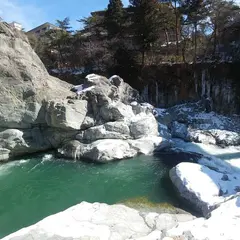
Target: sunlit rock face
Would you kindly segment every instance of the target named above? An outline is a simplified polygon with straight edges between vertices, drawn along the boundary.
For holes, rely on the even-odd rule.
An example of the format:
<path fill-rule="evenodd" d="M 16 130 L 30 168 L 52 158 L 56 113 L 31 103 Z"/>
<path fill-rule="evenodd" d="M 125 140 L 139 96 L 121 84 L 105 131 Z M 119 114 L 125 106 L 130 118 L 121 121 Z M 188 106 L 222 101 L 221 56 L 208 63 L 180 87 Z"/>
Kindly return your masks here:
<path fill-rule="evenodd" d="M 63 146 L 69 141 L 75 139 L 83 145 L 87 143 L 93 146 L 88 145 L 83 152 L 75 153 L 73 157 L 77 155 L 82 156 L 98 161 L 106 161 L 131 157 L 141 153 L 151 153 L 165 140 L 161 138 L 150 141 L 149 148 L 141 150 L 140 144 L 136 146 L 124 140 L 143 139 L 150 136 L 158 137 L 158 125 L 151 111 L 137 104 L 138 112 L 134 110 L 131 102 L 140 100 L 138 92 L 116 75 L 108 79 L 102 76 L 91 74 L 86 77 L 83 85 L 73 86 L 49 75 L 43 64 L 31 47 L 26 36 L 21 32 L 14 29 L 6 23 L 0 23 L 0 73 L 0 88 L 2 92 L 0 99 L 0 158 L 2 162 L 20 155 L 53 149 Z M 109 139 L 116 139 L 112 143 L 106 141 Z M 66 152 L 60 151 L 63 157 Z"/>
<path fill-rule="evenodd" d="M 170 177 L 173 183 L 178 190 L 181 196 L 191 202 L 193 206 L 205 216 L 208 216 L 208 214 L 222 203 L 230 199 L 234 195 L 240 191 L 239 186 L 240 175 L 240 171 L 234 171 L 234 169 L 229 168 L 222 166 L 221 161 L 215 161 L 207 159 L 201 159 L 199 162 L 203 164 L 189 163 L 181 163 L 174 168 L 170 172 Z"/>
<path fill-rule="evenodd" d="M 49 75 L 43 64 L 37 55 L 32 49 L 27 38 L 24 34 L 5 23 L 0 22 L 0 73 L 0 88 L 1 92 L 0 101 L 0 143 L 1 153 L 0 160 L 4 161 L 19 155 L 52 149 L 56 146 L 60 145 L 62 137 L 66 139 L 72 137 L 72 132 L 66 132 L 65 129 L 56 127 L 50 129 L 46 121 L 46 108 L 47 102 L 52 100 L 64 105 L 65 99 L 73 94 L 69 91 L 71 85 Z M 70 108 L 65 110 L 70 112 Z"/>
<path fill-rule="evenodd" d="M 118 76 L 114 76 L 109 79 L 95 74 L 91 74 L 86 77 L 83 86 L 77 86 L 74 88 L 82 89 L 77 92 L 78 98 L 87 101 L 88 105 L 88 110 L 86 116 L 86 121 L 83 119 L 83 129 L 80 129 L 74 141 L 66 143 L 63 147 L 58 150 L 58 154 L 61 156 L 80 160 L 84 158 L 99 162 L 106 162 L 134 157 L 139 154 L 153 154 L 154 151 L 160 151 L 171 146 L 170 142 L 165 137 L 169 139 L 170 135 L 159 135 L 158 128 L 158 123 L 153 114 L 153 107 L 150 105 L 137 103 L 138 93 L 127 84 Z M 85 122 L 92 123 L 87 127 Z"/>

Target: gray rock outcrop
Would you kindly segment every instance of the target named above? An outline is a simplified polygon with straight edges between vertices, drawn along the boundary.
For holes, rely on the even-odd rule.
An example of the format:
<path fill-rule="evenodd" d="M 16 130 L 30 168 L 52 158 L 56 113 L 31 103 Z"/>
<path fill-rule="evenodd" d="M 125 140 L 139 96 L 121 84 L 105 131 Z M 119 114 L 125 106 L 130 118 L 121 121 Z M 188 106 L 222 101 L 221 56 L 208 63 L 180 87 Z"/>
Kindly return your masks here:
<path fill-rule="evenodd" d="M 80 94 L 79 98 L 88 101 L 87 121 L 92 125 L 84 124 L 84 128 L 78 132 L 74 141 L 66 143 L 63 147 L 58 149 L 59 156 L 75 159 L 88 159 L 99 162 L 107 162 L 113 160 L 117 160 L 134 157 L 139 154 L 151 154 L 155 151 L 159 151 L 170 146 L 170 142 L 159 136 L 158 129 L 158 124 L 151 110 L 146 111 L 146 108 L 136 102 L 133 106 L 129 101 L 136 100 L 136 91 L 132 90 L 130 92 L 131 87 L 123 81 L 120 77 L 116 76 L 108 79 L 98 75 L 92 74 L 86 77 L 85 83 L 85 91 Z M 128 98 L 123 96 L 127 93 L 124 89 L 127 89 Z M 135 110 L 138 106 L 138 111 Z"/>
<path fill-rule="evenodd" d="M 240 192 L 239 184 L 240 176 L 240 171 L 234 162 L 230 161 L 225 162 L 220 159 L 208 157 L 204 157 L 198 160 L 199 163 L 186 163 L 188 162 L 181 163 L 175 167 L 170 171 L 170 177 L 181 197 L 188 201 L 197 210 L 202 214 L 207 217 L 210 213 L 222 203 L 226 202 L 239 192 Z"/>
<path fill-rule="evenodd" d="M 21 32 L 14 29 L 5 23 L 1 22 L 0 25 L 0 88 L 1 92 L 0 101 L 0 141 L 1 155 L 0 157 L 2 161 L 20 155 L 51 149 L 59 145 L 63 139 L 71 139 L 74 134 L 74 131 L 67 132 L 65 128 L 60 128 L 60 124 L 53 130 L 51 125 L 47 123 L 46 119 L 48 102 L 53 100 L 56 104 L 61 102 L 72 94 L 69 90 L 72 86 L 56 78 L 50 76 L 39 58 L 31 47 L 26 36 Z"/>
<path fill-rule="evenodd" d="M 109 79 L 92 73 L 86 77 L 83 85 L 73 86 L 49 75 L 43 64 L 31 47 L 26 36 L 21 32 L 14 29 L 7 24 L 0 22 L 0 89 L 2 93 L 0 97 L 0 160 L 4 161 L 20 155 L 53 149 L 63 146 L 59 151 L 62 156 L 71 157 L 76 159 L 83 158 L 88 158 L 95 161 L 103 162 L 135 156 L 139 153 L 152 153 L 163 141 L 166 147 L 166 141 L 160 137 L 156 140 L 158 136 L 158 125 L 151 111 L 137 103 L 137 110 L 131 106 L 131 102 L 139 100 L 138 92 L 116 75 Z M 128 140 L 142 139 L 147 142 L 150 138 L 149 149 L 141 149 L 141 144 L 134 144 Z M 78 94 L 74 95 L 70 90 Z"/>

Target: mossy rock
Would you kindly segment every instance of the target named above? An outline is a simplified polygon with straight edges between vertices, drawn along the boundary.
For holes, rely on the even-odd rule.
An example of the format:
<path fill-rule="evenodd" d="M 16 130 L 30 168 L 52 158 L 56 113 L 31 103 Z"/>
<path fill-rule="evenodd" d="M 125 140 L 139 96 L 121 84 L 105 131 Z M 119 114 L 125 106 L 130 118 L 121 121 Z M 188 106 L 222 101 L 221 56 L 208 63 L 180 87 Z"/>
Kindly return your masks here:
<path fill-rule="evenodd" d="M 127 199 L 120 202 L 119 203 L 138 210 L 150 212 L 150 211 L 160 213 L 179 214 L 185 214 L 189 213 L 168 203 L 159 203 L 153 202 L 146 197 L 136 197 L 138 198 Z"/>

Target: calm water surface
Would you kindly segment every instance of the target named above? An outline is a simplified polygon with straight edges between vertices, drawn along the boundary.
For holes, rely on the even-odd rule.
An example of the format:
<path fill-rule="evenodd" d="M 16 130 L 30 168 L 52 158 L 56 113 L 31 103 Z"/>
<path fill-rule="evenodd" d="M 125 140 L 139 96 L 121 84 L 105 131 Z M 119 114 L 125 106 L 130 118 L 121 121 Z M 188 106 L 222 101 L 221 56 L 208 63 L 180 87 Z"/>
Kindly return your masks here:
<path fill-rule="evenodd" d="M 164 202 L 176 204 L 176 199 L 173 193 L 173 189 L 168 178 L 168 173 L 173 164 L 165 164 L 164 157 L 142 156 L 127 160 L 105 164 L 98 164 L 57 160 L 49 155 L 39 155 L 4 164 L 0 166 L 0 238 L 17 230 L 35 223 L 45 217 L 63 210 L 82 201 L 95 202 L 104 202 L 110 204 L 118 203 L 130 199 L 140 197 L 147 197 L 150 201 L 159 203 Z"/>

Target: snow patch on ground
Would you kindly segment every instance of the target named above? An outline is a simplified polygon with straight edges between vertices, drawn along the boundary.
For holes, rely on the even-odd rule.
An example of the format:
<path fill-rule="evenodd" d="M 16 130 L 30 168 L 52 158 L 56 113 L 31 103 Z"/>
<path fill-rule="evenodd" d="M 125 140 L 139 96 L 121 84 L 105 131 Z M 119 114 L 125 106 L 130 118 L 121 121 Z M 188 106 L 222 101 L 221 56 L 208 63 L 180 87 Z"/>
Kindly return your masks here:
<path fill-rule="evenodd" d="M 237 125 L 233 122 L 233 119 L 227 117 L 222 115 L 220 115 L 214 112 L 207 113 L 203 112 L 199 112 L 201 113 L 196 113 L 192 115 L 189 115 L 188 118 L 189 122 L 194 125 L 197 126 L 197 129 L 204 130 L 216 129 L 233 131 L 238 129 L 239 126 L 235 126 Z"/>
<path fill-rule="evenodd" d="M 193 152 L 209 156 L 213 156 L 218 157 L 224 160 L 231 160 L 235 158 L 233 157 L 236 157 L 235 160 L 240 160 L 240 146 L 231 146 L 223 148 L 220 147 L 215 145 L 210 145 L 201 143 L 187 142 L 184 141 L 180 139 L 173 139 L 174 143 L 174 146 L 178 149 L 188 152 Z"/>

